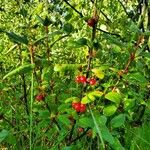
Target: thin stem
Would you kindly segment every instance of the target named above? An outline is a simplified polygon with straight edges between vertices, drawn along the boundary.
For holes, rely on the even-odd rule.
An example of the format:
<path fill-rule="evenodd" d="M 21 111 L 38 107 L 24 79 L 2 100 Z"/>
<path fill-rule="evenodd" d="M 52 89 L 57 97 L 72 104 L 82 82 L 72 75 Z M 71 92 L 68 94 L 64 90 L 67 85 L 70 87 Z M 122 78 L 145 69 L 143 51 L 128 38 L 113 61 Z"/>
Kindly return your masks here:
<path fill-rule="evenodd" d="M 34 88 L 34 71 L 36 70 L 33 70 L 31 74 L 31 86 L 30 101 L 30 114 L 29 121 L 30 119 L 29 128 L 30 128 L 29 131 L 30 132 L 29 135 L 30 139 L 29 137 L 29 146 L 30 148 L 28 149 L 32 150 L 32 139 L 33 125 L 33 112 L 32 114 L 33 106 L 33 102 Z M 34 62 L 34 58 L 33 45 L 31 45 L 29 51 L 30 49 L 30 54 L 31 64 L 35 63 Z"/>
<path fill-rule="evenodd" d="M 121 1 L 119 0 L 118 1 L 124 10 L 127 16 L 130 18 L 130 17 L 125 7 Z"/>
<path fill-rule="evenodd" d="M 27 97 L 27 88 L 26 84 L 25 75 L 23 73 L 22 77 L 23 83 L 23 94 L 24 92 L 23 97 L 26 109 L 26 112 L 28 116 L 29 114 L 28 106 Z"/>
<path fill-rule="evenodd" d="M 118 33 L 113 33 L 105 31 L 99 28 L 95 28 L 98 30 L 102 32 L 107 34 L 116 36 L 122 39 L 121 35 L 117 34 Z"/>
<path fill-rule="evenodd" d="M 72 8 L 75 12 L 79 14 L 82 19 L 83 15 L 81 12 L 80 12 L 73 6 L 66 0 L 64 0 L 65 3 Z"/>

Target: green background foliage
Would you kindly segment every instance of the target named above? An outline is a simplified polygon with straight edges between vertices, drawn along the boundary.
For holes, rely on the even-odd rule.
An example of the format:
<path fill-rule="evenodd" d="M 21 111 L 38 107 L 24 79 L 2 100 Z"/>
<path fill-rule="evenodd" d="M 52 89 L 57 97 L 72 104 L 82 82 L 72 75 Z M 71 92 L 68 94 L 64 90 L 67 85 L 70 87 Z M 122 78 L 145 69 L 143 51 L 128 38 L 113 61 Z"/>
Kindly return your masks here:
<path fill-rule="evenodd" d="M 84 0 L 80 1 L 74 0 L 2 0 L 0 8 L 0 95 L 0 148 L 31 150 L 66 150 L 89 149 L 100 150 L 98 149 L 131 150 L 148 150 L 150 146 L 149 130 L 150 124 L 150 21 L 150 2 L 146 0 Z M 74 79 L 80 75 L 86 75 L 87 81 L 91 78 L 96 78 L 96 85 L 90 86 L 88 82 L 83 84 L 77 84 Z M 86 111 L 83 113 L 76 112 L 72 107 L 73 101 L 80 101 L 86 105 Z M 98 20 L 92 28 L 87 23 L 88 19 L 98 17 Z M 41 102 L 35 99 L 38 94 L 43 94 L 45 98 Z M 80 127 L 83 131 L 79 132 Z"/>

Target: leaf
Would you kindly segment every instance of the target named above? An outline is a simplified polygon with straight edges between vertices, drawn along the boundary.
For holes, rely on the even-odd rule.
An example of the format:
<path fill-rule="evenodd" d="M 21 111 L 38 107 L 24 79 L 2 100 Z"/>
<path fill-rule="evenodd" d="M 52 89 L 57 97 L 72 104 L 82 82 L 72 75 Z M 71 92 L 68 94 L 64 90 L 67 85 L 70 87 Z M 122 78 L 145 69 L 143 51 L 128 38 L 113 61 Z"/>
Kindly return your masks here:
<path fill-rule="evenodd" d="M 104 37 L 111 43 L 117 45 L 122 48 L 122 47 L 126 47 L 126 44 L 122 42 L 117 38 L 107 34 L 103 34 Z"/>
<path fill-rule="evenodd" d="M 3 80 L 14 75 L 21 73 L 26 73 L 33 69 L 35 66 L 35 64 L 26 64 L 28 65 L 23 65 L 15 69 L 7 74 L 3 77 Z"/>
<path fill-rule="evenodd" d="M 49 38 L 53 37 L 54 39 L 54 36 L 58 35 L 62 35 L 62 31 L 57 31 L 53 32 L 49 34 L 48 35 L 47 37 L 47 35 L 43 37 L 40 38 L 34 42 L 34 45 L 36 45 L 43 41 L 44 39 L 48 37 L 48 38 Z"/>
<path fill-rule="evenodd" d="M 74 29 L 75 28 L 71 25 L 73 24 L 67 23 L 65 25 L 64 23 L 63 29 L 67 34 L 71 33 Z"/>
<path fill-rule="evenodd" d="M 39 112 L 39 118 L 40 116 L 43 120 L 43 118 L 46 119 L 50 117 L 50 114 L 48 110 L 44 110 Z"/>
<path fill-rule="evenodd" d="M 10 39 L 11 40 L 16 43 L 22 43 L 28 45 L 28 40 L 26 36 L 22 36 L 18 35 L 13 32 L 6 32 L 7 35 Z"/>
<path fill-rule="evenodd" d="M 86 104 L 91 102 L 95 100 L 95 97 L 92 95 L 88 95 L 84 97 L 83 97 L 81 101 L 82 104 Z"/>
<path fill-rule="evenodd" d="M 117 128 L 122 126 L 123 124 L 124 126 L 125 118 L 126 115 L 125 114 L 121 114 L 117 116 L 116 116 L 112 119 L 110 123 L 113 128 Z"/>
<path fill-rule="evenodd" d="M 105 74 L 104 75 L 104 71 L 103 73 L 101 69 L 94 68 L 93 70 L 92 68 L 92 71 L 95 75 L 97 77 L 100 79 L 103 79 Z"/>
<path fill-rule="evenodd" d="M 62 114 L 64 115 L 58 115 L 58 120 L 63 123 L 63 124 L 67 126 L 70 125 L 70 120 L 68 119 L 68 115 Z"/>
<path fill-rule="evenodd" d="M 61 112 L 66 112 L 70 107 L 70 105 L 68 104 L 62 104 L 58 107 L 58 111 Z"/>
<path fill-rule="evenodd" d="M 81 103 L 86 104 L 91 102 L 95 100 L 97 96 L 98 97 L 100 97 L 104 94 L 102 92 L 98 91 L 95 91 L 91 92 L 87 94 L 86 95 L 86 96 L 82 98 Z"/>
<path fill-rule="evenodd" d="M 103 92 L 96 90 L 94 91 L 89 93 L 89 95 L 92 95 L 96 97 L 101 97 L 103 94 Z"/>
<path fill-rule="evenodd" d="M 42 25 L 44 25 L 44 19 L 43 19 L 38 15 L 36 15 L 37 18 Z"/>
<path fill-rule="evenodd" d="M 144 75 L 138 72 L 136 73 L 132 73 L 127 76 L 127 80 L 131 81 L 132 82 L 136 82 L 137 84 L 137 82 L 141 84 L 144 83 L 142 84 L 147 84 L 148 82 L 146 78 L 145 79 Z"/>
<path fill-rule="evenodd" d="M 114 144 L 114 138 L 110 132 L 109 131 L 107 127 L 106 126 L 102 126 L 101 129 L 103 139 L 111 144 Z"/>
<path fill-rule="evenodd" d="M 7 130 L 3 129 L 0 133 L 0 142 L 1 142 L 8 136 L 9 132 Z"/>
<path fill-rule="evenodd" d="M 114 138 L 115 141 L 113 142 L 115 143 L 110 146 L 115 150 L 125 150 L 125 148 L 123 148 L 123 147 L 118 139 L 119 138 Z"/>
<path fill-rule="evenodd" d="M 75 42 L 77 43 L 77 44 L 81 46 L 87 45 L 87 39 L 85 38 L 81 38 Z"/>
<path fill-rule="evenodd" d="M 113 115 L 116 111 L 117 109 L 118 108 L 114 105 L 112 105 L 104 107 L 103 111 L 104 115 L 109 116 Z"/>
<path fill-rule="evenodd" d="M 150 36 L 150 31 L 147 31 L 143 33 L 143 35 Z"/>
<path fill-rule="evenodd" d="M 107 99 L 111 101 L 117 103 L 115 104 L 119 104 L 121 100 L 122 97 L 120 93 L 114 92 L 110 92 L 106 94 L 105 97 Z"/>
<path fill-rule="evenodd" d="M 92 118 L 88 117 L 82 117 L 84 118 L 80 118 L 79 121 L 78 125 L 81 127 L 85 128 L 89 127 L 92 128 L 94 125 Z"/>
<path fill-rule="evenodd" d="M 67 98 L 65 101 L 65 103 L 73 102 L 77 102 L 81 100 L 77 97 L 70 97 L 71 98 Z"/>

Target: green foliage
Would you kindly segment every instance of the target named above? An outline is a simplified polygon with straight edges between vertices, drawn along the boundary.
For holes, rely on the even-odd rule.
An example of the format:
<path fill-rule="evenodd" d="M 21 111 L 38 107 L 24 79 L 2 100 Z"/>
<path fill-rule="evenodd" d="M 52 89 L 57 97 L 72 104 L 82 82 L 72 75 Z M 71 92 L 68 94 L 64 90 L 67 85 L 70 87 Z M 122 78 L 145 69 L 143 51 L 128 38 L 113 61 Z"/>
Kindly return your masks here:
<path fill-rule="evenodd" d="M 61 1 L 49 0 L 45 1 L 17 0 L 6 0 L 1 2 L 0 15 L 0 85 L 0 92 L 1 96 L 0 101 L 0 149 L 22 149 L 39 150 L 44 149 L 61 150 L 91 149 L 138 150 L 136 149 L 148 150 L 150 146 L 149 134 L 150 112 L 149 96 L 150 84 L 150 51 L 149 10 L 150 3 L 146 1 L 141 2 L 136 0 L 130 1 L 115 0 L 113 1 L 89 1 L 67 0 Z M 82 76 L 86 77 L 86 81 L 82 82 L 76 82 L 76 76 Z M 74 109 L 73 102 L 79 102 L 80 110 Z M 94 21 L 93 26 L 89 26 L 87 22 L 91 17 Z M 90 84 L 91 79 L 96 80 L 95 84 Z M 37 99 L 40 94 L 41 100 Z M 81 105 L 84 109 L 81 112 Z"/>
<path fill-rule="evenodd" d="M 32 70 L 35 66 L 34 64 L 26 64 L 28 65 L 23 65 L 15 69 L 4 76 L 3 79 L 5 79 L 14 75 L 22 73 L 27 73 Z"/>

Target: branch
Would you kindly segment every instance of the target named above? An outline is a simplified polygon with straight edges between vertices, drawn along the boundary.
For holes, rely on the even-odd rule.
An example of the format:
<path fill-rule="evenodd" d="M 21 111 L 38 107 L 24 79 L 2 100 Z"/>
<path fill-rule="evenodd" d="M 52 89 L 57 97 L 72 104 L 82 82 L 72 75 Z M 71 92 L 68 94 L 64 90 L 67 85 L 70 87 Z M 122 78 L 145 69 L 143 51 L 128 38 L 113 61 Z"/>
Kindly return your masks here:
<path fill-rule="evenodd" d="M 111 22 L 111 21 L 104 12 L 100 10 L 100 11 L 105 18 L 110 22 Z"/>
<path fill-rule="evenodd" d="M 73 6 L 66 0 L 63 1 L 68 5 L 77 13 L 81 16 L 82 19 L 83 15 L 81 12 L 80 12 Z"/>
<path fill-rule="evenodd" d="M 132 19 L 126 9 L 122 2 L 119 0 L 118 0 L 121 5 L 123 8 L 127 16 Z"/>
<path fill-rule="evenodd" d="M 25 75 L 24 74 L 20 77 L 22 77 L 23 83 L 23 97 L 26 109 L 27 115 L 29 115 L 28 105 L 27 98 L 27 88 L 26 84 Z"/>
<path fill-rule="evenodd" d="M 50 45 L 50 48 L 52 48 L 56 42 L 57 42 L 70 35 L 65 35 L 60 37 Z"/>
<path fill-rule="evenodd" d="M 120 38 L 122 38 L 121 35 L 117 34 L 118 33 L 113 33 L 105 31 L 99 28 L 95 28 L 98 30 L 102 32 L 110 35 L 114 35 Z"/>

